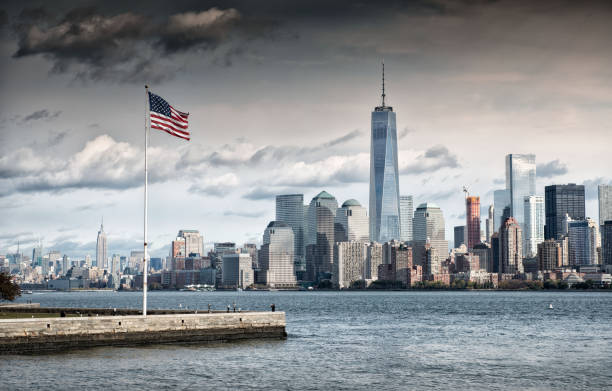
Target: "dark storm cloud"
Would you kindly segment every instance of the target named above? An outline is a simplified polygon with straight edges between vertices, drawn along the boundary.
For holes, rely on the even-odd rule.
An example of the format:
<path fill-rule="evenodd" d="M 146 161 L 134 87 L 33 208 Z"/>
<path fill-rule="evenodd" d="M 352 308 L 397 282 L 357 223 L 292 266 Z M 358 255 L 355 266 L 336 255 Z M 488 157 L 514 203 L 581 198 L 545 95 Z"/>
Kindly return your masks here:
<path fill-rule="evenodd" d="M 237 36 L 243 41 L 264 36 L 271 26 L 266 21 L 243 17 L 239 11 L 233 8 L 221 9 L 215 7 L 205 10 L 171 14 L 165 19 L 161 20 L 136 12 L 102 12 L 93 7 L 69 9 L 63 16 L 53 16 L 43 8 L 23 10 L 13 25 L 18 37 L 18 49 L 13 56 L 17 58 L 41 54 L 53 61 L 53 71 L 63 73 L 76 71 L 78 77 L 95 80 L 142 81 L 158 81 L 168 78 L 177 65 L 171 63 L 173 54 L 190 50 L 213 51 L 223 44 L 230 45 L 228 55 L 235 56 L 246 49 L 231 45 Z"/>
<path fill-rule="evenodd" d="M 48 110 L 47 109 L 43 109 L 34 112 L 24 117 L 22 121 L 25 122 L 34 121 L 44 119 L 53 119 L 58 117 L 61 113 L 61 111 L 56 111 L 52 113 Z"/>
<path fill-rule="evenodd" d="M 549 162 L 537 165 L 536 169 L 536 173 L 538 177 L 547 178 L 551 178 L 557 176 L 563 175 L 568 173 L 568 168 L 566 164 L 557 159 Z"/>
<path fill-rule="evenodd" d="M 8 22 L 8 15 L 6 11 L 4 10 L 0 10 L 0 29 L 4 27 Z"/>
<path fill-rule="evenodd" d="M 428 149 L 413 162 L 401 168 L 399 173 L 406 175 L 416 175 L 426 173 L 432 173 L 445 168 L 459 168 L 460 166 L 457 156 L 451 153 L 445 146 L 437 145 Z"/>

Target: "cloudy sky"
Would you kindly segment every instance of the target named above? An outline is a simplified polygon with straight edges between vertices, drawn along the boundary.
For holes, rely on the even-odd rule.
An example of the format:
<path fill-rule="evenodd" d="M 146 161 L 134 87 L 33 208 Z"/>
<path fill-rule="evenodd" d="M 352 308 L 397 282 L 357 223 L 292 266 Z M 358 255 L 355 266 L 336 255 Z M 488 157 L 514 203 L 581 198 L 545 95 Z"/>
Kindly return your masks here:
<path fill-rule="evenodd" d="M 473 195 L 480 195 L 484 210 L 492 201 L 493 190 L 504 187 L 504 156 L 508 153 L 535 153 L 538 165 L 538 192 L 547 184 L 575 182 L 587 185 L 587 215 L 597 218 L 596 184 L 612 181 L 612 50 L 612 7 L 609 2 L 541 1 L 389 1 L 385 3 L 348 1 L 228 1 L 118 2 L 108 1 L 2 2 L 0 14 L 0 254 L 15 250 L 19 240 L 28 253 L 36 240 L 75 257 L 93 253 L 101 217 L 109 237 L 109 253 L 125 253 L 142 245 L 144 110 L 144 83 L 181 110 L 190 112 L 191 142 L 186 142 L 154 130 L 150 140 L 150 237 L 154 255 L 165 255 L 179 228 L 200 229 L 207 244 L 217 241 L 260 242 L 264 227 L 274 216 L 274 194 L 303 192 L 307 201 L 324 188 L 340 201 L 352 198 L 368 204 L 370 112 L 380 101 L 380 62 L 386 63 L 387 101 L 397 113 L 401 193 L 414 195 L 415 204 L 427 201 L 441 205 L 446 219 L 447 238 L 452 240 L 452 226 L 463 224 L 464 213 L 462 185 L 468 185 Z"/>

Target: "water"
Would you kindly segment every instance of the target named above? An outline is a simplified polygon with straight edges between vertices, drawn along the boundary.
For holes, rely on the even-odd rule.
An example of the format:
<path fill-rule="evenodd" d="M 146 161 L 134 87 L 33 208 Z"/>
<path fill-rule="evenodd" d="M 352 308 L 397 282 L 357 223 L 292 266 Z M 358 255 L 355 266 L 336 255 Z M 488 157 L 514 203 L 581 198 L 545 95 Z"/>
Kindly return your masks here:
<path fill-rule="evenodd" d="M 268 310 L 271 303 L 275 303 L 278 310 L 286 311 L 288 339 L 284 341 L 259 341 L 193 346 L 152 346 L 132 348 L 100 348 L 36 356 L 0 356 L 0 389 L 150 389 L 254 389 L 259 390 L 394 389 L 612 389 L 612 294 L 591 292 L 481 292 L 150 292 L 149 308 L 178 308 L 179 304 L 189 308 L 205 310 L 209 302 L 217 310 L 235 302 L 240 308 Z M 137 307 L 141 306 L 141 293 L 92 292 L 54 293 L 27 294 L 18 301 L 32 300 L 44 306 Z"/>

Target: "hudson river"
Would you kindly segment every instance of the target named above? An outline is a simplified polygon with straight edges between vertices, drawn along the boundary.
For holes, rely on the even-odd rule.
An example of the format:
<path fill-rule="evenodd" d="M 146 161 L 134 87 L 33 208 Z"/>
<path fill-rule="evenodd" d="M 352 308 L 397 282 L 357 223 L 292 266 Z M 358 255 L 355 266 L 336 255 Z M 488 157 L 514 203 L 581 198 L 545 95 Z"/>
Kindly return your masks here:
<path fill-rule="evenodd" d="M 0 390 L 55 389 L 59 390 L 114 389 L 126 390 L 149 389 L 161 390 L 242 389 L 275 390 L 375 389 L 384 390 L 420 389 L 612 389 L 612 294 L 584 292 L 443 292 L 150 292 L 149 308 L 187 308 L 206 310 L 209 303 L 217 310 L 235 302 L 242 309 L 267 310 L 273 302 L 279 311 L 286 311 L 288 339 L 284 341 L 264 341 L 192 346 L 163 345 L 132 348 L 102 348 L 34 356 L 0 356 Z M 60 293 L 50 292 L 26 295 L 17 301 L 31 300 L 45 306 L 122 307 L 141 307 L 141 293 L 89 292 Z"/>

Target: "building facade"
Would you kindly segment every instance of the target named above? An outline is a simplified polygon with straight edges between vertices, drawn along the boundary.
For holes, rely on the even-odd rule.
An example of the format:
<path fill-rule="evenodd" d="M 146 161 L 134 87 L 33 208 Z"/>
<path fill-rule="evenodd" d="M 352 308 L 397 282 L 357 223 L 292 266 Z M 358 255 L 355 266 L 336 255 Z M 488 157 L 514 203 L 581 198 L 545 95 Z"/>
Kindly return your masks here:
<path fill-rule="evenodd" d="M 465 244 L 465 235 L 466 237 L 465 230 L 465 226 L 455 226 L 454 229 L 454 243 L 453 247 L 455 248 L 459 248 L 462 244 Z"/>
<path fill-rule="evenodd" d="M 369 222 L 366 209 L 362 207 L 358 200 L 350 199 L 343 203 L 341 208 L 336 211 L 335 222 L 335 242 L 358 241 L 366 242 L 369 241 Z"/>
<path fill-rule="evenodd" d="M 183 238 L 185 242 L 185 256 L 191 256 L 191 254 L 202 256 L 204 255 L 203 250 L 203 238 L 198 230 L 180 230 L 177 237 Z"/>
<path fill-rule="evenodd" d="M 510 206 L 510 191 L 506 189 L 494 190 L 494 211 L 493 232 L 499 232 L 500 227 L 504 220 L 502 217 L 505 208 Z"/>
<path fill-rule="evenodd" d="M 103 220 L 102 222 L 97 236 L 96 255 L 96 262 L 95 266 L 106 269 L 108 265 L 107 264 L 107 239 L 106 234 L 103 229 Z M 66 270 L 63 271 L 65 274 Z"/>
<path fill-rule="evenodd" d="M 522 252 L 523 247 L 522 240 L 522 230 L 516 218 L 510 217 L 501 226 L 499 235 L 500 261 L 501 268 L 500 273 L 511 274 L 523 273 Z"/>
<path fill-rule="evenodd" d="M 335 216 L 338 206 L 336 199 L 330 194 L 323 190 L 311 200 L 308 210 L 308 225 L 306 247 L 306 271 L 307 279 L 311 281 L 318 281 L 321 279 L 329 279 L 333 270 L 333 252 L 335 240 Z"/>
<path fill-rule="evenodd" d="M 607 185 L 600 184 L 598 187 L 598 195 L 599 217 L 599 225 L 602 226 L 605 224 L 605 221 L 612 221 L 612 185 Z"/>
<path fill-rule="evenodd" d="M 413 259 L 415 265 L 423 265 L 424 259 L 425 244 L 429 243 L 431 246 L 436 248 L 439 256 L 445 258 L 448 253 L 448 243 L 445 238 L 445 223 L 442 211 L 436 204 L 430 203 L 421 203 L 415 211 L 413 222 Z"/>
<path fill-rule="evenodd" d="M 240 253 L 228 253 L 223 256 L 222 286 L 229 288 L 239 288 L 244 289 L 255 283 L 254 282 L 254 273 L 252 267 L 252 262 L 251 258 L 248 254 Z"/>
<path fill-rule="evenodd" d="M 491 242 L 491 237 L 495 231 L 494 222 L 494 205 L 490 205 L 488 209 L 488 216 L 486 220 L 485 229 L 485 241 L 490 244 Z"/>
<path fill-rule="evenodd" d="M 466 227 L 467 245 L 468 249 L 472 249 L 477 244 L 481 242 L 480 237 L 480 198 L 477 196 L 468 196 L 466 199 Z"/>
<path fill-rule="evenodd" d="M 591 219 L 576 221 L 576 220 L 568 222 L 569 228 L 569 242 L 570 264 L 574 266 L 589 265 L 594 265 L 599 263 L 597 247 L 599 247 L 599 233 L 598 226 L 595 221 Z"/>
<path fill-rule="evenodd" d="M 400 240 L 404 242 L 409 242 L 413 240 L 413 236 L 412 232 L 413 226 L 413 197 L 409 195 L 400 195 Z"/>
<path fill-rule="evenodd" d="M 566 185 L 551 185 L 545 187 L 545 239 L 560 239 L 563 235 L 563 221 L 567 213 L 572 220 L 585 220 L 585 190 L 584 185 L 578 185 L 571 183 Z"/>
<path fill-rule="evenodd" d="M 399 183 L 397 143 L 396 116 L 392 107 L 385 105 L 384 81 L 384 66 L 383 69 L 383 85 L 382 104 L 374 109 L 371 115 L 370 179 L 369 198 L 370 228 L 370 241 L 383 242 L 400 239 L 400 216 Z"/>
<path fill-rule="evenodd" d="M 362 241 L 347 241 L 343 242 L 336 242 L 334 249 L 334 263 L 333 282 L 335 286 L 341 289 L 350 287 L 353 282 L 365 279 L 365 274 L 367 254 L 367 244 Z"/>
<path fill-rule="evenodd" d="M 538 244 L 544 241 L 545 209 L 543 196 L 532 195 L 524 197 L 524 215 L 525 227 L 524 234 L 525 238 L 524 243 L 525 243 L 524 250 L 525 257 L 531 258 L 536 257 L 538 249 Z"/>
<path fill-rule="evenodd" d="M 536 158 L 534 154 L 508 154 L 506 157 L 506 188 L 510 193 L 510 212 L 512 217 L 514 217 L 524 232 L 524 217 L 523 208 L 525 196 L 534 195 L 536 192 Z"/>
<path fill-rule="evenodd" d="M 601 232 L 602 244 L 601 250 L 602 256 L 602 264 L 609 268 L 612 266 L 612 220 L 608 220 L 603 224 Z"/>
<path fill-rule="evenodd" d="M 281 221 L 274 221 L 269 223 L 264 233 L 262 246 L 259 253 L 259 273 L 263 275 L 265 284 L 273 288 L 286 288 L 296 286 L 296 278 L 294 266 L 294 231 L 289 225 Z"/>
<path fill-rule="evenodd" d="M 294 236 L 294 266 L 297 272 L 304 273 L 306 269 L 305 254 L 305 245 L 304 241 L 305 229 L 304 200 L 303 194 L 290 194 L 288 195 L 280 195 L 276 196 L 276 221 L 282 221 L 292 228 Z"/>

